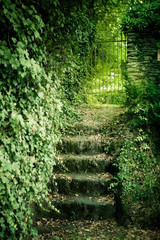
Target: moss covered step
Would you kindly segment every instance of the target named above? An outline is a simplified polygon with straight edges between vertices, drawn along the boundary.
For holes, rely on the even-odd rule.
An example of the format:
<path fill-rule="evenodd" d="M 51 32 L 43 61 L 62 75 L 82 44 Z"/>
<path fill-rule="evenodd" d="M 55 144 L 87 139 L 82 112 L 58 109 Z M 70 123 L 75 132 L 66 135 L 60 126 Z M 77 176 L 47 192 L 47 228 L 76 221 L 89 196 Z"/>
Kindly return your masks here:
<path fill-rule="evenodd" d="M 52 186 L 54 191 L 57 187 L 57 192 L 68 195 L 74 193 L 82 193 L 87 195 L 96 196 L 104 195 L 108 193 L 109 191 L 109 187 L 112 181 L 113 181 L 113 177 L 110 173 L 100 174 L 80 174 L 73 173 L 69 174 L 56 174 L 53 179 L 54 181 Z M 56 182 L 56 187 L 54 187 L 55 185 Z"/>
<path fill-rule="evenodd" d="M 59 212 L 55 211 L 55 210 L 48 206 L 47 211 L 43 210 L 38 206 L 36 206 L 35 210 L 35 214 L 37 218 L 46 217 L 44 218 L 63 219 L 68 219 L 72 220 L 85 219 L 95 220 L 104 219 L 110 219 L 115 217 L 115 203 L 112 197 L 107 195 L 103 197 L 90 197 L 79 195 L 74 195 L 70 196 L 62 195 L 58 194 L 60 195 L 51 195 L 51 202 L 53 206 L 57 208 Z"/>
<path fill-rule="evenodd" d="M 63 153 L 68 153 L 81 154 L 85 153 L 86 154 L 93 154 L 100 153 L 104 151 L 104 149 L 101 137 L 100 135 L 92 135 L 90 136 L 82 136 L 66 137 L 62 137 L 62 141 L 60 145 L 59 143 L 59 150 Z"/>
<path fill-rule="evenodd" d="M 69 155 L 67 154 L 63 155 L 59 155 L 57 158 L 57 163 L 55 167 L 54 166 L 54 171 L 59 172 L 65 173 L 66 172 L 75 172 L 80 173 L 84 172 L 89 173 L 87 172 L 93 173 L 97 173 L 111 172 L 112 170 L 112 159 L 110 156 L 106 156 L 105 152 L 100 154 L 90 155 Z"/>
<path fill-rule="evenodd" d="M 90 120 L 91 121 L 84 122 L 86 121 L 80 122 L 76 122 L 72 125 L 69 126 L 68 133 L 74 135 L 94 135 L 100 133 L 101 129 L 102 129 L 104 124 L 100 124 L 99 122 L 95 122 Z"/>

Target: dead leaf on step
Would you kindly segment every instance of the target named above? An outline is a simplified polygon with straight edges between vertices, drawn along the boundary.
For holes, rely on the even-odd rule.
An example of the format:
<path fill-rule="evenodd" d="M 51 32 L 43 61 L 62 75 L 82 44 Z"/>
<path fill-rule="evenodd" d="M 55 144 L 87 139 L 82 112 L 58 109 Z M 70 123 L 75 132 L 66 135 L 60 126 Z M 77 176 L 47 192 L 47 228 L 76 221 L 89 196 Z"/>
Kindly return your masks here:
<path fill-rule="evenodd" d="M 122 239 L 129 240 L 133 239 L 140 240 L 150 240 L 159 239 L 160 235 L 160 230 L 158 229 L 152 230 L 142 229 L 131 226 L 127 229 L 123 227 L 118 225 L 116 221 L 114 219 L 110 220 L 93 221 L 89 220 L 76 220 L 71 222 L 67 220 L 54 220 L 50 219 L 50 220 L 43 218 L 43 220 L 39 220 L 37 223 L 38 226 L 42 225 L 50 228 L 51 229 L 55 229 L 50 233 L 45 234 L 41 235 L 43 236 L 45 240 L 54 240 L 53 236 L 57 236 L 57 239 L 60 240 L 68 239 L 71 240 L 79 239 L 96 240 L 103 240 L 110 239 L 115 240 Z M 40 237 L 36 240 L 40 240 L 43 239 L 39 236 Z"/>

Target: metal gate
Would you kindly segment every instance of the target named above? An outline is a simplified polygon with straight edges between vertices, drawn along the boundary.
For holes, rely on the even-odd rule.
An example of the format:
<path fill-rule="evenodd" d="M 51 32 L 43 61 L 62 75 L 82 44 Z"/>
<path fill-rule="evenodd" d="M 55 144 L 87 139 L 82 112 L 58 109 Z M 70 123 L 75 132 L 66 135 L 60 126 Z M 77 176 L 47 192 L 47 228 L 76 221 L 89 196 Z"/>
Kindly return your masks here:
<path fill-rule="evenodd" d="M 86 61 L 87 61 L 87 70 L 86 74 L 87 80 L 86 94 L 92 98 L 96 98 L 99 102 L 104 103 L 121 103 L 124 99 L 125 95 L 124 86 L 124 74 L 123 74 L 127 56 L 127 41 L 126 37 L 123 33 L 119 31 L 111 36 L 107 36 L 99 38 L 97 40 L 92 47 L 89 56 Z"/>

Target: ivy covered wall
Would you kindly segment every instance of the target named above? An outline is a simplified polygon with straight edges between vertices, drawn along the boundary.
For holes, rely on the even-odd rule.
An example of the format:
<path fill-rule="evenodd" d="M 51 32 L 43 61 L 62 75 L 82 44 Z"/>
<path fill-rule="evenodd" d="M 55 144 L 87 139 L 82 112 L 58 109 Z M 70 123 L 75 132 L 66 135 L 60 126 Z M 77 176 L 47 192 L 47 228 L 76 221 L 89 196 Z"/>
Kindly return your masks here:
<path fill-rule="evenodd" d="M 50 202 L 47 196 L 51 190 L 47 187 L 52 175 L 55 162 L 56 146 L 60 138 L 61 132 L 65 125 L 67 119 L 74 115 L 75 111 L 70 108 L 71 102 L 78 102 L 77 96 L 83 88 L 85 77 L 83 69 L 83 57 L 88 51 L 94 37 L 96 21 L 95 14 L 95 6 L 97 6 L 96 10 L 99 11 L 106 6 L 101 3 L 98 8 L 96 1 L 63 1 L 59 0 L 47 1 L 42 0 L 38 1 L 30 0 L 23 1 L 13 0 L 0 0 L 0 113 L 0 239 L 16 240 L 19 239 L 31 239 L 38 234 L 33 224 L 33 214 L 30 207 L 33 202 L 41 204 L 45 201 Z"/>
<path fill-rule="evenodd" d="M 130 6 L 127 13 L 124 17 L 122 23 L 122 28 L 128 37 L 128 46 L 127 55 L 128 61 L 127 68 L 129 76 L 134 80 L 148 79 L 153 80 L 158 77 L 159 73 L 160 66 L 160 62 L 157 61 L 157 52 L 158 46 L 160 49 L 160 33 L 159 29 L 160 25 L 160 0 L 155 0 L 153 1 L 147 1 L 143 3 L 134 4 Z"/>

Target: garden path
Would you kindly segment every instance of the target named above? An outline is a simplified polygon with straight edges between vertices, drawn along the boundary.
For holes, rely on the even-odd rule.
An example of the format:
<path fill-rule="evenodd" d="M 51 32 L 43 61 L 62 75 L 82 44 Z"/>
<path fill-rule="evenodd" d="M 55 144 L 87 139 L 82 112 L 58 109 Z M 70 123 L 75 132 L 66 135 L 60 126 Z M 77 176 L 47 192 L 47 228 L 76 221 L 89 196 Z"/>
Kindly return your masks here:
<path fill-rule="evenodd" d="M 57 163 L 53 177 L 54 181 L 50 182 L 53 192 L 50 197 L 52 203 L 60 210 L 60 214 L 50 209 L 47 213 L 39 209 L 38 212 L 38 220 L 37 222 L 39 231 L 42 235 L 38 239 L 47 239 L 58 240 L 62 239 L 71 240 L 75 239 L 84 240 L 94 240 L 98 239 L 103 240 L 122 239 L 135 240 L 142 239 L 149 240 L 157 239 L 157 231 L 146 230 L 146 231 L 136 228 L 133 226 L 119 226 L 115 218 L 116 208 L 115 200 L 109 189 L 110 184 L 113 180 L 114 171 L 113 162 L 113 157 L 104 153 L 105 143 L 107 136 L 103 137 L 103 132 L 106 124 L 107 124 L 120 115 L 123 111 L 122 107 L 115 105 L 101 105 L 103 106 L 85 107 L 78 108 L 82 115 L 82 121 L 76 122 L 69 127 L 68 134 L 62 137 L 62 141 L 59 147 L 60 153 L 57 157 Z"/>

